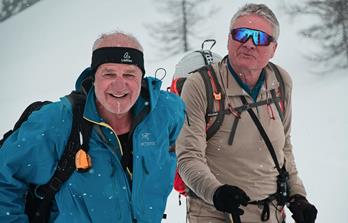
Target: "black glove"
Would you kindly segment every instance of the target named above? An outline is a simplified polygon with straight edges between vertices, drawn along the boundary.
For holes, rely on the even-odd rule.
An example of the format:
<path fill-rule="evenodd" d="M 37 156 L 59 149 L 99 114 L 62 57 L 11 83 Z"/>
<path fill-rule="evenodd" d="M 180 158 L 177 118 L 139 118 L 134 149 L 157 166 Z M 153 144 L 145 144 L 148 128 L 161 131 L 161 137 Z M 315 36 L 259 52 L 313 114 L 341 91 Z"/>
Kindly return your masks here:
<path fill-rule="evenodd" d="M 238 207 L 241 205 L 246 206 L 250 200 L 250 199 L 245 192 L 241 189 L 235 186 L 227 185 L 223 185 L 218 188 L 215 192 L 213 196 L 213 202 L 216 209 L 223 212 L 228 212 L 228 213 L 241 215 L 245 212 L 243 210 Z"/>
<path fill-rule="evenodd" d="M 300 195 L 295 195 L 291 197 L 290 196 L 290 201 L 289 210 L 293 213 L 292 218 L 298 223 L 314 223 L 317 215 L 317 210 L 314 205 L 310 204 L 305 197 L 304 197 Z"/>

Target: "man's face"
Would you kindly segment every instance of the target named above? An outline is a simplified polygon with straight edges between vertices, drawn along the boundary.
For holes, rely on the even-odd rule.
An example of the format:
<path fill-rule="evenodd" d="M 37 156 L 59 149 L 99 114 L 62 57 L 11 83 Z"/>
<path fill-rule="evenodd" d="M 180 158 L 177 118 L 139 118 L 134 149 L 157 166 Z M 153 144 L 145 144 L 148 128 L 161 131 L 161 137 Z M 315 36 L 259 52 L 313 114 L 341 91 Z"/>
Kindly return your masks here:
<path fill-rule="evenodd" d="M 99 66 L 96 72 L 95 77 L 95 81 L 94 83 L 96 96 L 99 106 L 103 106 L 100 108 L 116 115 L 122 115 L 128 113 L 140 94 L 141 87 L 142 73 L 138 67 L 134 65 L 122 64 L 111 63 L 107 63 Z"/>
<path fill-rule="evenodd" d="M 231 33 L 229 33 L 228 44 L 228 50 L 229 58 L 233 68 L 238 72 L 244 71 L 261 70 L 266 66 L 268 62 L 273 56 L 275 52 L 277 46 L 277 42 L 272 42 L 267 46 L 255 46 L 251 37 L 247 42 L 243 43 L 237 41 L 232 38 Z M 268 21 L 261 17 L 256 15 L 246 15 L 238 18 L 233 25 L 232 29 L 239 28 L 243 27 L 262 31 L 272 36 L 273 34 L 273 30 L 272 25 Z"/>

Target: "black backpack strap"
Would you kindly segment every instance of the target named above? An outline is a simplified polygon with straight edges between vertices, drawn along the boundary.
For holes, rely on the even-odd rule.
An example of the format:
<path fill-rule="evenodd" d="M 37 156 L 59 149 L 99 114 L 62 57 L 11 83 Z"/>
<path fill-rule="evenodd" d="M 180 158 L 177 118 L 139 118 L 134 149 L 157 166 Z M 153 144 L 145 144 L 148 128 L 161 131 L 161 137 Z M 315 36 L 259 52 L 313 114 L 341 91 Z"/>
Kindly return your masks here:
<path fill-rule="evenodd" d="M 283 114 L 286 108 L 285 107 L 286 92 L 284 80 L 279 70 L 275 64 L 271 62 L 269 62 L 269 64 L 271 68 L 275 74 L 276 78 L 279 83 L 280 91 L 280 102 L 282 105 L 283 109 L 282 110 L 277 102 L 276 105 L 279 114 L 283 122 L 283 120 L 284 114 Z M 272 97 L 273 98 L 275 98 L 275 92 L 273 92 L 273 94 L 271 90 Z"/>
<path fill-rule="evenodd" d="M 90 75 L 92 76 L 89 76 L 85 79 L 82 81 L 81 85 L 81 89 L 80 91 L 85 95 L 87 95 L 89 90 L 90 90 L 93 85 L 94 79 L 95 78 L 94 75 Z"/>
<path fill-rule="evenodd" d="M 208 73 L 209 77 L 211 81 L 211 85 L 215 85 L 216 89 L 213 92 L 212 98 L 219 103 L 219 107 L 218 114 L 214 122 L 207 130 L 207 140 L 209 140 L 218 130 L 221 126 L 224 119 L 224 117 L 225 113 L 223 112 L 225 109 L 225 94 L 224 94 L 217 78 L 217 77 L 216 73 L 212 67 L 213 66 L 209 66 Z M 210 113 L 214 110 L 210 110 L 206 112 L 208 114 Z"/>
<path fill-rule="evenodd" d="M 212 67 L 213 66 L 206 66 L 198 70 L 204 82 L 206 90 L 207 104 L 206 117 L 205 115 L 206 123 L 208 124 L 212 116 L 216 116 L 215 121 L 207 128 L 206 133 L 206 139 L 208 140 L 217 132 L 221 125 L 224 119 L 225 111 L 225 95 L 222 90 L 221 86 L 218 81 L 216 73 Z M 217 101 L 219 107 L 218 111 L 214 111 L 214 102 Z"/>
<path fill-rule="evenodd" d="M 280 106 L 278 102 L 275 102 L 275 105 L 279 115 L 282 121 L 284 121 L 284 113 L 280 107 Z M 276 101 L 277 97 L 276 94 L 275 89 L 272 89 L 271 91 L 271 95 L 273 100 Z M 282 103 L 284 102 L 280 99 L 279 102 Z"/>
<path fill-rule="evenodd" d="M 274 149 L 274 148 L 267 134 L 259 120 L 252 109 L 248 108 L 247 110 L 259 131 L 262 137 L 265 142 L 268 149 L 275 164 L 275 166 L 279 174 L 278 173 L 277 180 L 277 191 L 275 194 L 278 204 L 279 205 L 283 206 L 288 200 L 289 190 L 288 183 L 289 175 L 285 167 L 285 164 L 281 169 Z M 241 96 L 242 103 L 247 106 L 247 101 L 245 97 Z M 266 218 L 270 216 L 269 215 L 265 214 L 261 215 Z M 264 210 L 265 210 L 267 214 L 267 207 L 264 206 Z"/>
<path fill-rule="evenodd" d="M 259 101 L 252 103 L 243 104 L 243 105 L 234 109 L 239 112 L 240 112 L 240 113 L 249 109 L 250 108 L 254 108 L 264 105 L 268 105 L 273 103 L 277 103 L 281 100 L 278 98 L 269 98 L 261 101 Z"/>
<path fill-rule="evenodd" d="M 32 222 L 40 222 L 47 221 L 48 223 L 50 211 L 55 194 L 59 191 L 62 185 L 66 182 L 76 169 L 75 162 L 75 157 L 76 153 L 80 148 L 88 152 L 89 144 L 89 139 L 91 135 L 92 125 L 88 121 L 83 118 L 83 114 L 85 101 L 86 96 L 77 92 L 73 92 L 67 96 L 70 101 L 72 105 L 73 116 L 71 132 L 66 146 L 62 155 L 59 161 L 56 169 L 52 177 L 47 184 L 36 187 L 35 192 L 35 196 L 41 200 L 38 208 L 34 216 L 29 216 Z M 82 137 L 82 146 L 80 141 Z"/>
<path fill-rule="evenodd" d="M 205 87 L 206 91 L 207 102 L 207 106 L 205 120 L 206 118 L 206 123 L 208 123 L 210 119 L 209 114 L 214 108 L 214 100 L 212 96 L 213 94 L 213 90 L 212 86 L 211 81 L 207 73 L 207 67 L 204 67 L 198 70 L 204 82 Z"/>
<path fill-rule="evenodd" d="M 249 109 L 249 108 L 253 108 L 264 105 L 268 105 L 272 103 L 275 103 L 276 105 L 280 102 L 280 98 L 278 97 L 273 97 L 275 98 L 270 98 L 260 101 L 252 103 L 246 104 L 242 104 L 244 105 L 234 108 L 230 107 L 222 111 L 217 111 L 207 114 L 209 118 L 214 117 L 220 115 L 233 114 L 235 117 L 234 121 L 232 125 L 231 130 L 228 141 L 228 144 L 231 145 L 233 144 L 234 138 L 239 121 L 241 113 Z"/>
<path fill-rule="evenodd" d="M 230 135 L 228 140 L 228 144 L 231 145 L 233 144 L 234 138 L 236 131 L 239 121 L 240 118 L 239 117 L 235 117 L 231 130 Z"/>
<path fill-rule="evenodd" d="M 275 151 L 271 142 L 267 134 L 259 120 L 254 112 L 251 107 L 246 108 L 248 112 L 254 122 L 260 133 L 262 137 L 265 142 L 270 153 L 277 169 L 279 173 L 281 173 L 281 169 L 276 155 Z M 248 103 L 245 97 L 243 96 L 241 96 L 241 100 L 244 105 L 247 106 L 248 106 Z"/>

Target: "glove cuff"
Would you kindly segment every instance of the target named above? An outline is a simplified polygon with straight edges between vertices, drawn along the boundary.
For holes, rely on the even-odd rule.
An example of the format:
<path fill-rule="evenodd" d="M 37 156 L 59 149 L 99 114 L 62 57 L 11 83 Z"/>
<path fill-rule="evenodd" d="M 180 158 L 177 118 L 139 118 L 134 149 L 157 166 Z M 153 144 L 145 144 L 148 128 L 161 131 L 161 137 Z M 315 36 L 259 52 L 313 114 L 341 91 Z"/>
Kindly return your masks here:
<path fill-rule="evenodd" d="M 303 201 L 307 203 L 308 203 L 308 199 L 307 201 L 306 197 L 303 196 L 298 194 L 294 194 L 296 195 L 292 195 L 289 199 L 289 203 L 297 201 Z"/>

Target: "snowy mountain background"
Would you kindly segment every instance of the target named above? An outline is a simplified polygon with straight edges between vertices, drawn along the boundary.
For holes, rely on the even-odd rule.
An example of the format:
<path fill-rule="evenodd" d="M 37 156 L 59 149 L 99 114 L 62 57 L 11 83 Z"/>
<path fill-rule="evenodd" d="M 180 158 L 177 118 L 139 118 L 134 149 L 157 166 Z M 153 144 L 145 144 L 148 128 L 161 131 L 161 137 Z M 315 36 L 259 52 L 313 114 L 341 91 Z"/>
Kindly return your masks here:
<path fill-rule="evenodd" d="M 44 0 L 0 24 L 0 107 L 0 131 L 1 135 L 11 128 L 26 106 L 35 100 L 56 100 L 60 97 L 69 93 L 74 87 L 75 80 L 81 71 L 90 64 L 92 44 L 99 34 L 119 29 L 134 34 L 144 46 L 147 75 L 154 75 L 157 68 L 162 67 L 168 71 L 164 80 L 163 89 L 170 85 L 175 64 L 184 55 L 178 55 L 164 59 L 159 56 L 153 44 L 154 42 L 146 29 L 145 23 L 154 23 L 165 18 L 164 14 L 159 14 L 154 7 L 155 1 L 85 0 Z M 297 166 L 308 193 L 308 199 L 316 205 L 319 211 L 317 223 L 346 223 L 348 218 L 347 206 L 348 200 L 348 117 L 348 106 L 345 94 L 348 81 L 347 69 L 320 76 L 311 74 L 314 65 L 304 59 L 303 54 L 316 50 L 317 46 L 299 36 L 297 32 L 300 28 L 310 23 L 314 18 L 305 17 L 291 22 L 282 9 L 282 1 L 270 0 L 266 2 L 274 11 L 280 21 L 281 29 L 278 49 L 273 61 L 283 67 L 292 75 L 294 84 L 293 95 L 293 115 L 292 138 Z M 202 23 L 201 34 L 218 41 L 213 50 L 221 55 L 226 55 L 228 26 L 233 13 L 243 4 L 250 1 L 214 1 L 220 7 L 220 11 Z M 185 205 L 178 206 L 177 193 L 173 192 L 168 200 L 167 209 L 168 219 L 162 221 L 169 223 L 185 223 Z M 194 41 L 195 49 L 200 49 L 203 39 Z M 289 215 L 288 222 L 293 222 Z M 259 3 L 263 1 L 252 1 Z"/>

